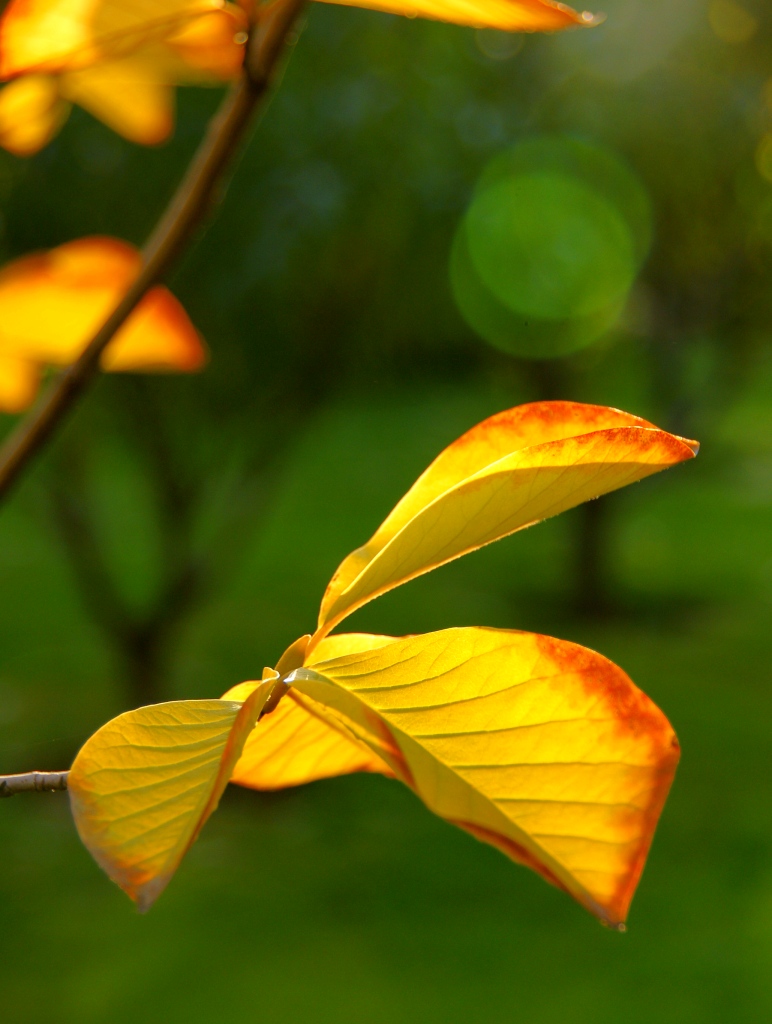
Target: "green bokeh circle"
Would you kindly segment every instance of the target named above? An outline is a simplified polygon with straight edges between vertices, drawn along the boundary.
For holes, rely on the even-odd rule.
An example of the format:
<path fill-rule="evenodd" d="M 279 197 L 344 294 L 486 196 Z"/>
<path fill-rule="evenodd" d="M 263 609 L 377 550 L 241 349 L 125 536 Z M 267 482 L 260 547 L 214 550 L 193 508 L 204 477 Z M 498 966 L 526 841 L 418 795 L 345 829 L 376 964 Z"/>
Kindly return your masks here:
<path fill-rule="evenodd" d="M 513 312 L 545 320 L 561 320 L 587 316 L 608 306 L 629 290 L 636 273 L 634 247 L 629 228 L 614 207 L 580 181 L 560 173 L 544 172 L 513 177 L 493 184 L 476 196 L 466 214 L 466 230 L 472 264 L 484 285 Z"/>
<path fill-rule="evenodd" d="M 474 196 L 459 226 L 451 255 L 450 280 L 459 310 L 473 329 L 494 346 L 527 358 L 550 358 L 565 355 L 590 344 L 614 326 L 651 242 L 651 212 L 647 193 L 632 171 L 611 151 L 560 136 L 531 138 L 494 158 L 482 173 Z"/>
<path fill-rule="evenodd" d="M 622 310 L 626 296 L 593 314 L 559 321 L 545 320 L 513 311 L 501 302 L 481 281 L 472 264 L 466 233 L 463 227 L 456 234 L 451 252 L 450 271 L 451 286 L 458 307 L 467 322 L 477 334 L 493 346 L 513 355 L 531 359 L 557 358 L 571 354 L 591 344 L 611 328 Z"/>

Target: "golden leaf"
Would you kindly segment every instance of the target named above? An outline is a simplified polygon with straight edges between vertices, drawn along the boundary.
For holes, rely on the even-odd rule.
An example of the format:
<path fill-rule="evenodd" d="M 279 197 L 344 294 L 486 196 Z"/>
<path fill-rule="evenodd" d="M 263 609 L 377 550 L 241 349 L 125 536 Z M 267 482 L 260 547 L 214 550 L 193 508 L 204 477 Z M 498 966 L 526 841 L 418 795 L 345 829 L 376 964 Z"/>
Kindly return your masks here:
<path fill-rule="evenodd" d="M 226 770 L 235 783 L 259 789 L 274 789 L 356 770 L 396 776 L 415 791 L 432 811 L 531 868 L 569 893 L 607 924 L 622 927 L 678 761 L 678 744 L 666 718 L 620 669 L 598 654 L 577 645 L 535 634 L 482 628 L 459 628 L 405 639 L 361 634 L 325 636 L 334 624 L 365 601 L 444 562 L 558 511 L 694 456 L 698 447 L 618 410 L 561 402 L 523 406 L 488 419 L 445 450 L 414 485 L 367 545 L 345 560 L 325 594 L 320 629 L 295 641 L 262 680 L 233 687 L 215 707 L 234 709 L 258 698 L 265 714 L 255 728 L 241 731 Z M 203 788 L 183 799 L 184 836 L 173 832 L 164 809 L 157 824 L 164 839 L 159 852 L 148 837 L 157 803 L 175 805 L 180 783 L 166 761 L 152 752 L 161 742 L 117 728 L 124 715 L 88 741 L 73 770 L 77 793 L 97 795 L 85 808 L 84 840 L 103 866 L 132 893 L 157 895 L 182 854 L 204 819 L 188 806 L 202 800 Z M 116 771 L 139 769 L 124 805 L 122 791 L 103 778 L 101 758 Z M 209 755 L 207 772 L 219 795 L 227 758 Z M 139 825 L 132 824 L 137 787 L 147 790 L 149 806 L 138 800 Z M 132 713 L 143 728 L 158 708 Z M 212 750 L 221 750 L 228 730 L 215 731 Z"/>
<path fill-rule="evenodd" d="M 243 704 L 231 701 L 180 701 L 144 707 L 121 715 L 106 724 L 87 741 L 73 763 L 68 784 L 73 814 L 80 837 L 101 867 L 137 904 L 141 911 L 147 910 L 165 888 L 191 844 L 218 803 L 245 742 L 276 680 L 270 679 L 256 687 Z"/>
<path fill-rule="evenodd" d="M 386 763 L 364 744 L 298 703 L 291 689 L 275 710 L 263 717 L 247 739 L 242 755 L 234 769 L 230 782 L 259 790 L 275 790 L 354 772 L 373 772 L 394 775 Z M 318 644 L 307 664 L 363 650 L 372 650 L 379 642 L 390 643 L 391 637 L 376 637 L 364 634 L 345 634 L 327 638 Z M 302 664 L 309 637 L 299 640 L 299 650 L 293 644 L 277 665 L 277 671 L 288 672 Z M 222 700 L 244 700 L 258 683 L 242 683 L 223 694 Z"/>
<path fill-rule="evenodd" d="M 678 761 L 679 747 L 667 719 L 618 667 L 585 647 L 539 635 L 494 629 L 460 628 L 382 643 L 381 637 L 371 651 L 359 651 L 296 670 L 289 677 L 296 700 L 369 748 L 438 815 L 496 847 L 565 890 L 606 923 L 616 927 L 623 923 Z"/>
<path fill-rule="evenodd" d="M 648 422 L 612 409 L 566 402 L 543 402 L 518 407 L 485 420 L 447 448 L 423 474 L 368 542 L 346 558 L 333 576 L 321 603 L 318 632 L 323 635 L 363 604 L 405 582 L 476 549 L 541 520 L 693 457 L 698 446 L 652 427 Z"/>
<path fill-rule="evenodd" d="M 133 247 L 112 238 L 92 237 L 68 243 L 46 253 L 34 254 L 15 261 L 0 270 L 0 408 L 15 412 L 32 402 L 36 389 L 39 365 L 67 365 L 77 359 L 87 342 L 121 298 L 140 268 L 140 255 Z M 106 349 L 100 364 L 107 371 L 190 372 L 200 369 L 207 357 L 201 339 L 178 301 L 165 287 L 157 286 L 146 295 Z M 35 368 L 31 383 L 29 367 Z"/>
<path fill-rule="evenodd" d="M 72 103 L 77 103 L 124 137 L 143 145 L 156 145 L 167 138 L 173 127 L 173 92 L 171 87 L 158 72 L 150 61 L 133 57 L 122 60 L 96 64 L 81 70 L 72 71 L 61 79 L 60 92 L 63 98 Z"/>
<path fill-rule="evenodd" d="M 20 154 L 32 153 L 47 142 L 66 113 L 65 98 L 79 103 L 129 139 L 151 145 L 166 137 L 171 129 L 171 87 L 178 84 L 224 81 L 237 76 L 243 62 L 248 18 L 244 7 L 219 0 L 11 0 L 0 19 L 0 79 L 46 73 L 55 85 L 58 123 L 51 116 L 44 131 L 43 116 L 39 114 L 35 129 L 25 127 L 19 104 L 8 101 L 4 133 L 0 122 L 0 143 Z M 344 4 L 474 26 L 516 31 L 553 31 L 573 26 L 594 24 L 594 18 L 553 0 L 333 0 Z"/>
<path fill-rule="evenodd" d="M 419 17 L 481 28 L 528 32 L 549 32 L 579 25 L 587 26 L 594 24 L 596 19 L 586 12 L 580 14 L 567 5 L 549 0 L 326 0 L 346 5 L 361 7 L 412 17 Z"/>
<path fill-rule="evenodd" d="M 18 79 L 0 93 L 0 144 L 20 155 L 30 155 L 47 143 L 66 117 L 70 102 L 78 103 L 125 137 L 142 144 L 153 145 L 169 136 L 173 125 L 173 86 L 183 84 L 217 84 L 238 76 L 243 60 L 247 13 L 238 5 L 212 0 L 10 0 L 0 19 L 0 80 Z"/>
<path fill-rule="evenodd" d="M 47 75 L 36 74 L 26 76 L 13 82 L 0 91 L 0 145 L 17 156 L 24 157 L 32 155 L 48 143 L 57 132 L 69 114 L 70 106 L 61 98 L 56 79 Z"/>

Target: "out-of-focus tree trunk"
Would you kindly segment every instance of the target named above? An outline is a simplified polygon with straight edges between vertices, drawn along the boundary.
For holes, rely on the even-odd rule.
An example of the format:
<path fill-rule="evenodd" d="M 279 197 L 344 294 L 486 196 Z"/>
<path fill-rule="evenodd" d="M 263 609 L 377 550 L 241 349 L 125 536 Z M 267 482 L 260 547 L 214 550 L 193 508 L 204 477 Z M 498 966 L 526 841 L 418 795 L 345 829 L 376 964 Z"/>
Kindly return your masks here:
<path fill-rule="evenodd" d="M 602 618 L 611 614 L 614 607 L 611 591 L 610 527 L 613 512 L 613 495 L 607 495 L 585 503 L 573 511 L 574 526 L 571 604 L 573 612 L 583 618 Z"/>

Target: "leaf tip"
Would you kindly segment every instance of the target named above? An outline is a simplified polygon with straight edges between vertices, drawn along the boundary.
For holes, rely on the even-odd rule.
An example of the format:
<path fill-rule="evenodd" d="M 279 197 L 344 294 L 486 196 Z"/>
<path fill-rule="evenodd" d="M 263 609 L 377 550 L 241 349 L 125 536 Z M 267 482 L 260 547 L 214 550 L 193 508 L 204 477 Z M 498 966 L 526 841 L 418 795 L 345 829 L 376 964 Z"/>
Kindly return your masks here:
<path fill-rule="evenodd" d="M 168 873 L 152 879 L 134 890 L 125 890 L 130 897 L 134 902 L 137 909 L 138 913 L 143 915 L 147 913 L 155 903 L 167 886 L 172 876 Z"/>

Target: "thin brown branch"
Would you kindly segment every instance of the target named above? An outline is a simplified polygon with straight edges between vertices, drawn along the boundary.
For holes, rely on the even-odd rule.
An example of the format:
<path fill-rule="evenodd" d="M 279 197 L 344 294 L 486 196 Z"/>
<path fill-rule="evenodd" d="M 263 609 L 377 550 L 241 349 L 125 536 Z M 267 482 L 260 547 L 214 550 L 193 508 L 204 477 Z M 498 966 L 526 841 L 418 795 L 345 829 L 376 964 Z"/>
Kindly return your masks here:
<path fill-rule="evenodd" d="M 257 110 L 268 94 L 281 56 L 288 42 L 293 42 L 290 32 L 306 0 L 275 0 L 270 4 L 258 9 L 258 21 L 251 34 L 243 73 L 223 102 L 179 187 L 144 248 L 142 268 L 129 290 L 74 363 L 60 375 L 0 449 L 0 500 L 6 496 L 23 471 L 39 452 L 98 372 L 100 358 L 106 347 L 150 288 L 162 280 L 218 198 L 218 187 L 225 171 L 238 151 Z"/>
<path fill-rule="evenodd" d="M 68 788 L 68 779 L 69 771 L 55 772 L 42 772 L 34 771 L 29 773 L 0 776 L 0 798 L 8 797 L 26 792 L 52 792 L 63 791 Z"/>

